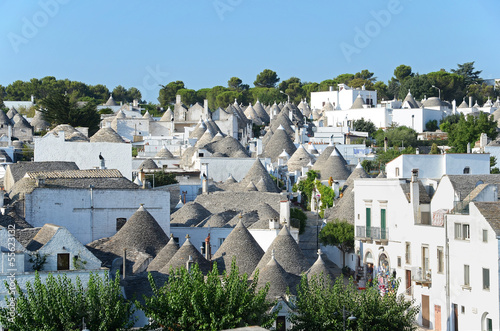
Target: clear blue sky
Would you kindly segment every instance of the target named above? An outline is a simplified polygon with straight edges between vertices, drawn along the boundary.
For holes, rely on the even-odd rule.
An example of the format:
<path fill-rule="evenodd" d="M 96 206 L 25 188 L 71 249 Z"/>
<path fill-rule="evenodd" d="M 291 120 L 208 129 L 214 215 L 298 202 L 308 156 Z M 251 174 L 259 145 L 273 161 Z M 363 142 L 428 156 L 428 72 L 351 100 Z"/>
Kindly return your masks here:
<path fill-rule="evenodd" d="M 235 75 L 251 86 L 257 74 L 267 68 L 274 70 L 282 80 L 295 76 L 304 81 L 320 82 L 343 73 L 354 73 L 364 69 L 372 71 L 378 79 L 387 82 L 393 74 L 394 68 L 401 64 L 411 65 L 414 72 L 424 73 L 456 67 L 458 63 L 474 61 L 483 78 L 500 78 L 498 30 L 498 15 L 500 4 L 499 0 L 458 1 L 405 0 L 395 1 L 342 1 L 322 0 L 308 1 L 246 0 L 152 1 L 43 0 L 39 1 L 0 1 L 0 84 L 5 86 L 15 81 L 48 76 L 79 81 L 89 84 L 104 84 L 111 90 L 117 85 L 140 88 L 145 100 L 157 102 L 159 85 L 181 79 L 188 88 L 197 89 L 219 85 L 227 86 L 228 79 Z"/>

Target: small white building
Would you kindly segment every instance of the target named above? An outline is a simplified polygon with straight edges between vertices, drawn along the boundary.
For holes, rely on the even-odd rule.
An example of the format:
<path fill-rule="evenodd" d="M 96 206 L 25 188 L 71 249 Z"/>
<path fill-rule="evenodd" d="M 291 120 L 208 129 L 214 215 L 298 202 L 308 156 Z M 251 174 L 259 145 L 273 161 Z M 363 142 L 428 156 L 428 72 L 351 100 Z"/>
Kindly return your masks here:
<path fill-rule="evenodd" d="M 311 109 L 322 109 L 328 102 L 332 104 L 334 109 L 350 109 L 356 98 L 360 95 L 365 100 L 365 104 L 369 105 L 370 107 L 377 104 L 377 91 L 366 90 L 364 88 L 352 88 L 344 84 L 338 84 L 338 91 L 334 91 L 332 86 L 329 91 L 315 92 L 311 92 Z"/>

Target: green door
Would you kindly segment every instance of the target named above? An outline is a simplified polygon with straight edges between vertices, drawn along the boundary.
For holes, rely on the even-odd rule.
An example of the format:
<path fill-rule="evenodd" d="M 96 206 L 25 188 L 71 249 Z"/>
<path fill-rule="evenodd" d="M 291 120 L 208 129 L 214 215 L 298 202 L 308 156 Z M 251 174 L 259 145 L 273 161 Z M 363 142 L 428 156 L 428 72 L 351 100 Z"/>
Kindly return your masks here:
<path fill-rule="evenodd" d="M 381 209 L 381 239 L 387 239 L 386 232 L 386 209 Z"/>
<path fill-rule="evenodd" d="M 366 237 L 371 238 L 371 208 L 366 208 Z"/>

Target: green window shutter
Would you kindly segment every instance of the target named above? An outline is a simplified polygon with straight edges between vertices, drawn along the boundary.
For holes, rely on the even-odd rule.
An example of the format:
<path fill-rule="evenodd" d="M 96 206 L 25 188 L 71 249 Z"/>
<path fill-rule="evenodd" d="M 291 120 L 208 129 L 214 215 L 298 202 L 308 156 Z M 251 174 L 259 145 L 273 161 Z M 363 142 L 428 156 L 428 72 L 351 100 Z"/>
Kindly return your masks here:
<path fill-rule="evenodd" d="M 371 208 L 366 208 L 366 237 L 371 237 Z"/>

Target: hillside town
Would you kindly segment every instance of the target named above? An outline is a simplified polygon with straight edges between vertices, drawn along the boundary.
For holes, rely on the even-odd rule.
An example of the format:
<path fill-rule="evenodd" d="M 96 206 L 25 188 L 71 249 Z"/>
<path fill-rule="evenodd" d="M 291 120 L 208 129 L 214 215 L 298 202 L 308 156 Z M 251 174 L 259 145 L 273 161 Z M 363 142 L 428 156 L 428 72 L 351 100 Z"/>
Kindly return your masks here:
<path fill-rule="evenodd" d="M 147 108 L 137 98 L 130 102 L 116 101 L 112 92 L 94 111 L 99 115 L 97 127 L 75 126 L 54 116 L 54 109 L 63 109 L 69 95 L 48 96 L 42 100 L 2 100 L 5 111 L 0 111 L 0 175 L 3 179 L 0 214 L 0 294 L 4 329 L 9 330 L 9 317 L 21 318 L 13 303 L 23 292 L 32 295 L 37 283 L 54 281 L 54 275 L 72 282 L 91 283 L 97 278 L 116 281 L 124 299 L 135 306 L 126 323 L 131 327 L 139 328 L 163 321 L 150 305 L 161 305 L 158 289 L 179 279 L 200 273 L 207 281 L 226 277 L 236 268 L 244 283 L 263 294 L 264 312 L 272 317 L 261 329 L 291 330 L 307 324 L 304 308 L 305 284 L 322 278 L 324 287 L 351 286 L 352 296 L 375 291 L 379 297 L 409 303 L 402 314 L 410 317 L 410 329 L 437 330 L 498 330 L 500 326 L 500 204 L 498 193 L 500 174 L 495 161 L 500 158 L 499 124 L 500 98 L 466 96 L 461 100 L 444 100 L 435 85 L 429 88 L 439 96 L 414 97 L 412 89 L 400 92 L 405 98 L 384 99 L 375 88 L 336 83 L 294 101 L 289 90 L 278 90 L 280 98 L 242 102 L 236 99 L 215 108 L 212 100 L 189 103 L 178 93 L 162 108 Z M 354 328 L 365 322 L 357 304 L 343 305 L 327 329 Z M 92 102 L 79 101 L 74 105 L 83 112 Z"/>

